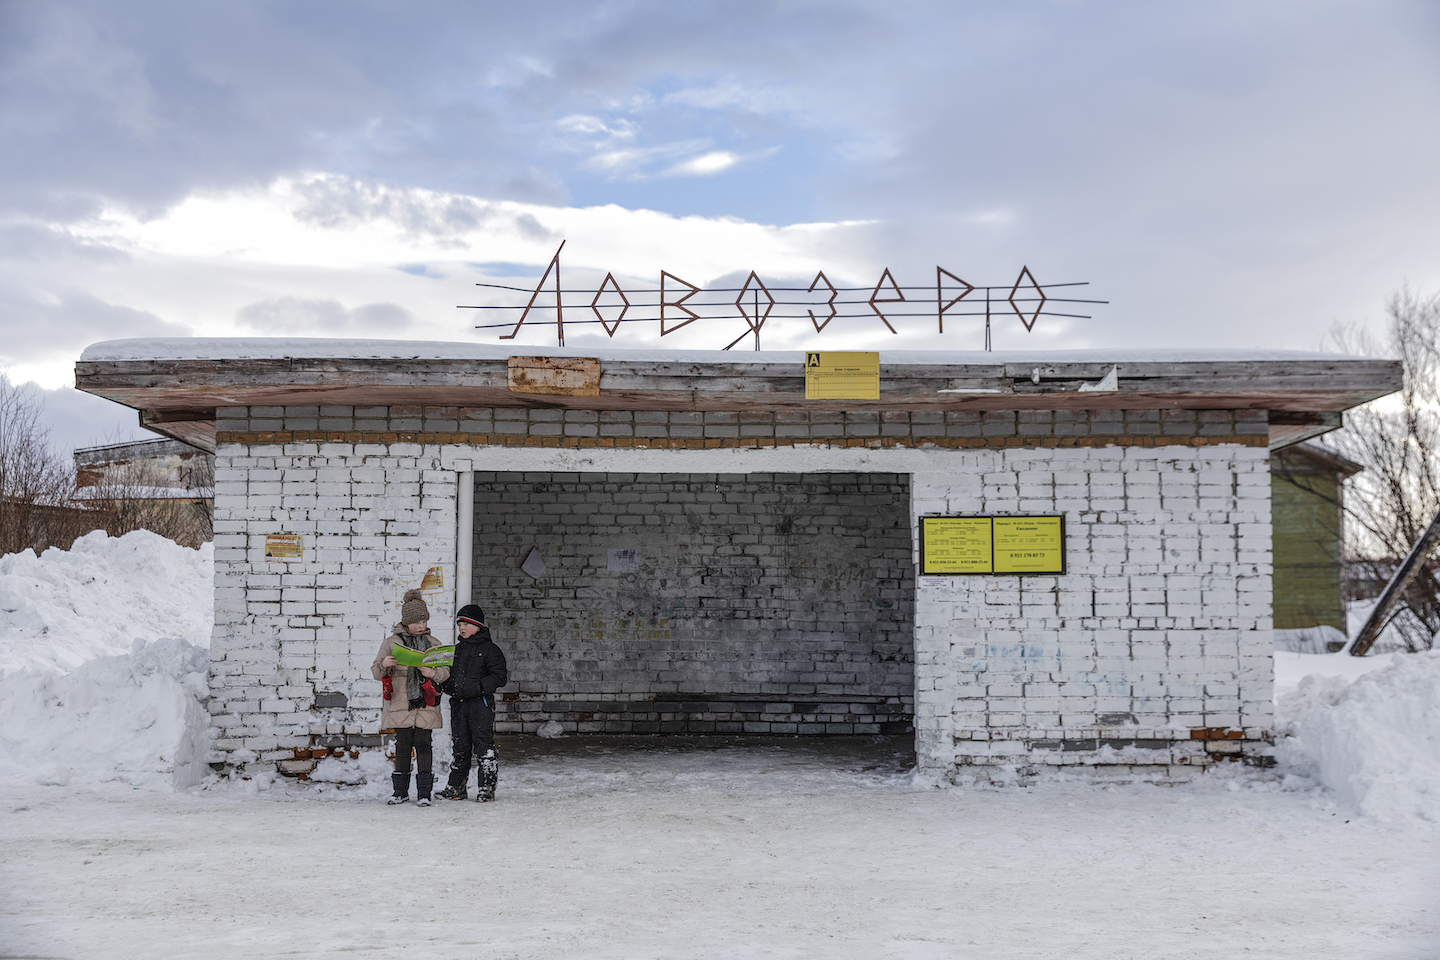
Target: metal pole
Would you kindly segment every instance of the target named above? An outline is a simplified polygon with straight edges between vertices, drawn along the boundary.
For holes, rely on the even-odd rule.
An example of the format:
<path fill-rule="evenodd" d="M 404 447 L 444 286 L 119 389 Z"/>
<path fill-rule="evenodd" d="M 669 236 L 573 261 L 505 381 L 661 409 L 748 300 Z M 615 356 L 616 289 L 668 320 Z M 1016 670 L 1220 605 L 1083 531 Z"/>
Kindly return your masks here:
<path fill-rule="evenodd" d="M 986 286 L 985 319 L 984 350 L 988 352 L 992 350 L 991 339 L 991 311 L 990 288 Z"/>
<path fill-rule="evenodd" d="M 1414 545 L 1385 588 L 1365 624 L 1350 646 L 1350 655 L 1362 656 L 1367 653 L 1385 627 L 1393 617 L 1392 610 L 1398 606 L 1407 587 L 1423 568 L 1422 562 L 1440 535 L 1440 512 L 1436 513 L 1430 524 Z"/>
<path fill-rule="evenodd" d="M 457 485 L 457 531 L 456 568 L 454 592 L 456 614 L 462 606 L 471 603 L 473 566 L 474 524 L 474 475 L 470 462 L 456 462 L 458 472 Z"/>

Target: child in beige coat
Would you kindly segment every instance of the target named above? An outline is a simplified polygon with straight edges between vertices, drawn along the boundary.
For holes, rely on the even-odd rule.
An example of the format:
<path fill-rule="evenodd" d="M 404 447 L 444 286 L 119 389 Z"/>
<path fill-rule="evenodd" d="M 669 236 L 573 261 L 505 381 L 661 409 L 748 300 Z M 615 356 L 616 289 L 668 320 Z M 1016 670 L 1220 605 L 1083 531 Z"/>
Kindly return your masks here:
<path fill-rule="evenodd" d="M 396 737 L 395 767 L 392 777 L 393 794 L 387 802 L 392 805 L 408 802 L 412 751 L 416 761 L 416 786 L 419 806 L 429 806 L 434 782 L 433 769 L 432 731 L 443 727 L 438 688 L 449 676 L 450 668 L 444 666 L 411 668 L 399 663 L 392 654 L 392 647 L 396 644 L 421 652 L 441 644 L 430 633 L 428 627 L 429 611 L 419 591 L 410 589 L 404 596 L 400 621 L 383 643 L 372 665 L 372 674 L 385 688 L 381 729 L 394 729 Z"/>

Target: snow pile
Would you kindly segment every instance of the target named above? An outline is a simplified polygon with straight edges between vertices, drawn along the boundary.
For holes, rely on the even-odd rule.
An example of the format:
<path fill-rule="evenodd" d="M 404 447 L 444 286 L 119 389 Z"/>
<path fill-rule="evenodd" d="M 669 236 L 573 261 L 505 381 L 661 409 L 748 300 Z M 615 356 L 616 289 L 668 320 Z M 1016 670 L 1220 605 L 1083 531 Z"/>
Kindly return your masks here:
<path fill-rule="evenodd" d="M 19 786 L 115 783 L 148 787 L 188 786 L 201 780 L 207 747 L 208 648 L 213 619 L 213 549 L 209 544 L 195 551 L 145 530 L 114 539 L 99 530 L 77 540 L 69 551 L 51 548 L 37 557 L 31 550 L 0 557 L 0 779 Z"/>
<path fill-rule="evenodd" d="M 26 667 L 68 671 L 96 658 L 130 653 L 136 641 L 176 637 L 207 648 L 213 621 L 213 547 L 208 543 L 198 550 L 188 549 L 149 531 L 136 531 L 115 539 L 98 530 L 76 540 L 69 551 L 51 548 L 38 557 L 30 550 L 0 557 L 0 675 Z"/>
<path fill-rule="evenodd" d="M 1281 733 L 1287 735 L 1278 744 L 1279 761 L 1289 775 L 1320 782 L 1359 812 L 1383 819 L 1420 818 L 1440 822 L 1440 650 L 1422 654 L 1394 655 L 1385 666 L 1352 680 L 1343 675 L 1317 673 L 1303 678 L 1293 690 L 1277 695 L 1277 716 Z"/>
<path fill-rule="evenodd" d="M 206 770 L 207 717 L 202 704 L 207 695 L 208 650 L 176 638 L 137 643 L 132 654 L 92 659 L 68 674 L 33 667 L 0 676 L 0 779 L 16 785 L 54 785 L 114 783 L 145 787 L 189 786 L 199 782 Z"/>
<path fill-rule="evenodd" d="M 1309 654 L 1324 654 L 1340 650 L 1347 643 L 1347 637 L 1333 626 L 1324 625 L 1314 627 L 1295 629 L 1274 629 L 1273 645 L 1275 650 L 1280 651 Z"/>

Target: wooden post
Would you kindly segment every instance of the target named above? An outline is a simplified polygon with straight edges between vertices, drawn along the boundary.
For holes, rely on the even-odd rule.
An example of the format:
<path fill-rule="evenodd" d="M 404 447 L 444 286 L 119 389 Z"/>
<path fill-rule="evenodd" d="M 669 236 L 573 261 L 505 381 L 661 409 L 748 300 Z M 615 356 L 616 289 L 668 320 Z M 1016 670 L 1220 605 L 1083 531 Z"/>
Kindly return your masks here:
<path fill-rule="evenodd" d="M 1350 646 L 1350 655 L 1362 656 L 1367 653 L 1393 615 L 1391 611 L 1397 607 L 1408 585 L 1423 568 L 1422 562 L 1440 535 L 1440 512 L 1436 513 L 1428 527 L 1416 542 L 1385 588 L 1365 624 Z"/>

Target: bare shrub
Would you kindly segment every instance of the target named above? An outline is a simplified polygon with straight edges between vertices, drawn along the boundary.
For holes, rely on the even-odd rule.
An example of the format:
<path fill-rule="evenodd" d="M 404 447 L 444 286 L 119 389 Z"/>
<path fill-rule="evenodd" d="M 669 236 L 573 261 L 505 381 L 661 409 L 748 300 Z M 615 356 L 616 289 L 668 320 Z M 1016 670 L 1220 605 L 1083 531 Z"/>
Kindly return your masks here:
<path fill-rule="evenodd" d="M 1331 342 L 1346 352 L 1398 358 L 1404 364 L 1404 386 L 1398 395 L 1367 404 L 1346 414 L 1346 428 L 1329 435 L 1329 443 L 1343 455 L 1366 468 L 1352 480 L 1343 504 L 1354 535 L 1347 537 L 1348 562 L 1372 578 L 1387 579 L 1440 510 L 1440 294 L 1422 298 L 1404 288 L 1386 301 L 1388 322 L 1383 338 L 1374 338 L 1354 325 L 1334 329 Z M 1433 556 L 1424 559 L 1424 571 L 1411 582 L 1393 623 L 1409 651 L 1429 650 L 1440 627 L 1440 562 Z"/>
<path fill-rule="evenodd" d="M 68 548 L 77 536 L 105 525 L 102 517 L 73 503 L 74 478 L 68 461 L 57 456 L 50 445 L 48 431 L 40 424 L 41 403 L 32 392 L 13 386 L 7 377 L 0 373 L 0 553 L 14 553 L 29 548 L 39 552 L 50 546 Z"/>
<path fill-rule="evenodd" d="M 213 538 L 212 510 L 204 498 L 213 497 L 213 459 L 197 456 L 188 463 L 180 479 L 185 486 L 175 487 L 171 476 L 161 467 L 151 462 L 137 461 L 110 467 L 96 484 L 86 489 L 87 500 L 103 507 L 110 516 L 106 529 L 113 537 L 141 529 L 149 530 L 185 546 L 195 548 Z"/>

